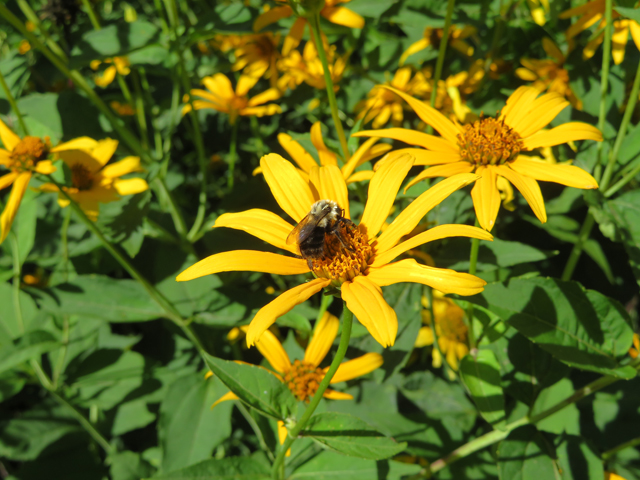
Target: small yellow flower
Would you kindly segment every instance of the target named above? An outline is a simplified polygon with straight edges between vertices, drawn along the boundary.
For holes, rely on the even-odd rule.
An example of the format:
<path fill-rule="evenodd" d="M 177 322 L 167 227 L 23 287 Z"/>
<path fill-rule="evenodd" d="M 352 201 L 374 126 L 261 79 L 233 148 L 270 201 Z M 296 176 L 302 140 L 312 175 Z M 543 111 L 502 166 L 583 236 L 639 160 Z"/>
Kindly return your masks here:
<path fill-rule="evenodd" d="M 121 103 L 115 100 L 110 102 L 110 106 L 118 115 L 123 116 L 131 116 L 135 115 L 135 110 L 130 104 L 126 103 Z"/>
<path fill-rule="evenodd" d="M 407 188 L 426 178 L 448 177 L 462 173 L 475 172 L 479 177 L 471 192 L 475 210 L 480 225 L 487 230 L 492 230 L 499 210 L 501 196 L 498 188 L 497 179 L 503 177 L 516 187 L 523 195 L 540 221 L 546 223 L 546 212 L 543 198 L 537 181 L 549 181 L 581 189 L 593 189 L 598 187 L 596 180 L 587 172 L 575 166 L 560 164 L 550 164 L 537 157 L 526 156 L 521 153 L 583 139 L 602 141 L 602 134 L 596 127 L 580 122 L 570 122 L 548 130 L 541 130 L 570 103 L 556 93 L 548 93 L 541 96 L 537 89 L 523 86 L 517 89 L 508 99 L 498 118 L 486 117 L 464 126 L 454 123 L 429 105 L 399 91 L 393 90 L 410 104 L 421 119 L 440 133 L 441 137 L 426 134 L 422 132 L 397 128 L 359 132 L 354 136 L 386 137 L 422 147 L 397 151 L 415 156 L 417 165 L 430 166 L 410 182 Z"/>
<path fill-rule="evenodd" d="M 445 357 L 448 365 L 454 370 L 458 370 L 459 362 L 469 351 L 467 340 L 468 330 L 464 322 L 464 311 L 450 299 L 445 297 L 442 292 L 433 289 L 433 311 L 435 322 L 431 317 L 428 300 L 423 297 L 422 302 L 425 308 L 422 312 L 423 321 L 427 326 L 421 328 L 415 343 L 416 348 L 434 344 L 435 338 L 433 330 L 434 324 L 436 330 L 440 352 L 434 349 L 432 355 L 434 367 L 438 368 L 442 366 L 441 352 Z"/>
<path fill-rule="evenodd" d="M 0 139 L 4 147 L 0 149 L 0 166 L 11 171 L 5 175 L 0 176 L 0 190 L 13 185 L 4 209 L 0 217 L 0 243 L 4 242 L 10 230 L 29 182 L 34 173 L 51 174 L 56 170 L 52 163 L 52 154 L 65 150 L 71 143 L 79 141 L 79 139 L 59 145 L 52 149 L 48 137 L 43 140 L 37 137 L 29 136 L 21 138 L 12 131 L 0 119 Z"/>
<path fill-rule="evenodd" d="M 387 152 L 392 148 L 389 144 L 375 144 L 379 139 L 374 138 L 368 140 L 361 145 L 347 163 L 342 167 L 341 171 L 347 184 L 359 181 L 369 180 L 373 175 L 373 171 L 369 170 L 354 172 L 355 168 Z M 304 178 L 308 179 L 311 172 L 318 164 L 313 157 L 296 141 L 289 135 L 281 132 L 278 136 L 279 142 L 299 167 L 299 172 Z M 311 128 L 311 141 L 317 151 L 320 162 L 322 166 L 331 165 L 338 166 L 336 154 L 327 148 L 322 137 L 321 123 L 317 121 Z M 262 173 L 262 168 L 258 167 L 253 171 L 254 175 Z"/>
<path fill-rule="evenodd" d="M 400 126 L 404 118 L 404 103 L 401 98 L 389 90 L 376 86 L 369 93 L 366 99 L 362 100 L 356 105 L 355 109 L 358 113 L 357 119 L 364 118 L 364 123 L 367 123 L 373 119 L 372 128 L 379 128 L 387 123 L 391 117 L 393 126 Z M 411 78 L 411 67 L 402 67 L 397 70 L 392 80 L 384 84 L 395 88 L 408 94 L 423 97 L 431 88 L 423 72 L 418 72 Z"/>
<path fill-rule="evenodd" d="M 351 0 L 325 0 L 323 8 L 319 14 L 334 24 L 342 25 L 351 28 L 356 28 L 361 29 L 365 26 L 364 18 L 352 11 L 338 4 L 348 3 Z M 265 27 L 282 19 L 295 15 L 291 7 L 287 5 L 275 7 L 261 14 L 254 23 L 253 28 L 256 33 Z M 298 17 L 291 28 L 284 42 L 282 54 L 286 56 L 295 48 L 298 46 L 303 36 L 307 20 L 301 17 Z M 280 3 L 286 3 L 281 0 L 276 0 Z"/>
<path fill-rule="evenodd" d="M 23 39 L 20 43 L 18 49 L 18 51 L 22 56 L 31 50 L 31 46 L 29 42 L 28 41 Z"/>
<path fill-rule="evenodd" d="M 262 34 L 248 35 L 246 41 L 241 45 L 235 47 L 235 55 L 236 59 L 232 67 L 233 72 L 243 70 L 242 74 L 251 77 L 258 79 L 264 77 L 270 79 L 270 84 L 272 88 L 276 88 L 278 78 L 277 61 L 282 57 L 277 49 L 280 39 L 279 34 L 275 35 L 271 32 Z"/>
<path fill-rule="evenodd" d="M 591 0 L 585 4 L 565 11 L 560 14 L 559 18 L 564 19 L 579 15 L 581 17 L 565 31 L 565 35 L 571 47 L 573 46 L 575 37 L 593 25 L 600 21 L 596 35 L 591 38 L 583 50 L 583 59 L 587 59 L 591 58 L 604 39 L 604 29 L 606 25 L 605 12 L 606 4 L 606 0 Z M 640 50 L 640 25 L 635 21 L 623 18 L 613 9 L 612 15 L 613 21 L 612 50 L 612 54 L 615 64 L 621 64 L 624 59 L 625 51 L 629 32 L 631 32 L 632 37 L 638 49 Z"/>
<path fill-rule="evenodd" d="M 548 0 L 527 0 L 528 5 L 533 19 L 535 23 L 541 26 L 544 26 L 546 22 L 546 12 L 548 12 L 550 8 Z"/>
<path fill-rule="evenodd" d="M 550 59 L 542 60 L 523 58 L 520 61 L 524 68 L 520 68 L 516 69 L 515 74 L 521 79 L 529 82 L 533 82 L 531 86 L 542 92 L 548 89 L 549 92 L 555 92 L 568 99 L 572 106 L 582 111 L 582 101 L 578 99 L 572 90 L 569 84 L 569 74 L 567 70 L 563 68 L 566 58 L 560 49 L 549 38 L 545 37 L 542 42 L 543 47 Z"/>
<path fill-rule="evenodd" d="M 347 306 L 383 347 L 394 345 L 398 327 L 396 314 L 383 298 L 381 287 L 401 282 L 413 282 L 427 284 L 444 292 L 471 295 L 482 291 L 486 282 L 472 275 L 422 265 L 411 259 L 392 261 L 407 251 L 427 242 L 451 236 L 464 236 L 490 240 L 492 236 L 478 228 L 462 225 L 440 225 L 401 243 L 401 238 L 410 232 L 428 212 L 450 194 L 475 180 L 477 175 L 463 174 L 444 180 L 418 197 L 378 236 L 388 216 L 400 186 L 413 164 L 413 157 L 405 156 L 386 163 L 371 178 L 366 205 L 358 226 L 352 225 L 343 229 L 340 242 L 335 236 L 325 237 L 326 253 L 323 257 L 308 260 L 266 252 L 242 250 L 220 253 L 208 257 L 185 270 L 176 278 L 179 282 L 225 271 L 255 271 L 283 275 L 313 273 L 314 279 L 286 291 L 260 310 L 251 322 L 247 334 L 247 345 L 252 346 L 278 318 L 326 287 L 338 289 Z M 314 203 L 322 199 L 334 200 L 344 211 L 344 217 L 350 219 L 348 192 L 343 172 L 335 165 L 313 166 L 306 180 L 295 166 L 277 154 L 269 154 L 261 158 L 263 174 L 280 207 L 297 223 L 306 217 Z M 223 214 L 217 219 L 214 227 L 226 227 L 242 230 L 294 255 L 300 255 L 298 245 L 287 243 L 287 239 L 294 226 L 273 213 L 259 208 L 244 212 Z"/>
<path fill-rule="evenodd" d="M 633 359 L 636 359 L 640 354 L 640 337 L 637 333 L 633 333 L 633 343 L 628 352 L 629 356 Z"/>
<path fill-rule="evenodd" d="M 255 85 L 257 79 L 245 76 L 241 76 L 234 92 L 231 82 L 224 74 L 219 73 L 212 76 L 203 78 L 202 82 L 208 90 L 196 89 L 191 90 L 191 95 L 202 99 L 193 101 L 194 110 L 207 109 L 212 109 L 229 114 L 229 122 L 233 125 L 239 116 L 258 116 L 273 115 L 281 112 L 281 107 L 276 104 L 262 104 L 280 98 L 281 93 L 278 89 L 272 88 L 249 99 L 247 95 L 249 90 Z M 191 110 L 191 104 L 186 104 L 182 111 L 183 115 Z"/>
<path fill-rule="evenodd" d="M 403 65 L 408 57 L 431 46 L 437 50 L 444 35 L 444 28 L 438 28 L 426 27 L 424 31 L 422 39 L 412 44 L 401 56 L 399 60 L 399 65 Z M 465 39 L 475 34 L 477 30 L 473 27 L 467 26 L 460 28 L 454 25 L 450 27 L 448 39 L 449 45 L 467 57 L 471 57 L 474 52 L 474 48 L 465 41 Z"/>
<path fill-rule="evenodd" d="M 96 141 L 87 137 L 83 137 L 73 142 L 67 142 L 66 149 L 58 154 L 68 167 L 71 173 L 71 186 L 62 188 L 77 203 L 91 220 L 95 221 L 99 213 L 99 203 L 106 203 L 118 200 L 120 196 L 136 194 L 148 190 L 148 184 L 144 179 L 138 178 L 121 179 L 122 175 L 142 171 L 139 157 L 127 157 L 120 161 L 107 165 L 107 163 L 113 155 L 119 142 L 111 139 Z M 67 207 L 70 202 L 53 183 L 47 183 L 40 186 L 40 191 L 59 192 L 58 204 L 63 208 Z"/>
<path fill-rule="evenodd" d="M 130 72 L 130 63 L 128 57 L 124 56 L 120 57 L 107 58 L 103 61 L 98 60 L 94 60 L 90 63 L 90 67 L 95 71 L 97 71 L 102 63 L 110 64 L 102 73 L 97 75 L 94 79 L 96 85 L 102 88 L 105 88 L 113 82 L 117 74 L 124 76 L 128 75 Z"/>

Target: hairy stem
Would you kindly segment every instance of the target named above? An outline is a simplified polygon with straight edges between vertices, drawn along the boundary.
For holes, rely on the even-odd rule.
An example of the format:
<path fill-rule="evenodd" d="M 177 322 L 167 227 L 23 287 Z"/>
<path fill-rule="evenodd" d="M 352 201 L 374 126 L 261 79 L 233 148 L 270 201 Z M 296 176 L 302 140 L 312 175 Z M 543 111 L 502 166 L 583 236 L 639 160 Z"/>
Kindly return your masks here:
<path fill-rule="evenodd" d="M 281 447 L 275 460 L 272 467 L 272 475 L 275 480 L 284 480 L 283 464 L 286 452 L 287 452 L 300 433 L 306 426 L 312 415 L 316 409 L 336 372 L 345 356 L 349 343 L 351 331 L 353 316 L 352 312 L 348 309 L 345 301 L 343 309 L 342 332 L 338 349 L 329 369 L 320 383 L 318 388 L 315 394 L 301 418 L 297 423 L 289 432 L 287 439 Z"/>

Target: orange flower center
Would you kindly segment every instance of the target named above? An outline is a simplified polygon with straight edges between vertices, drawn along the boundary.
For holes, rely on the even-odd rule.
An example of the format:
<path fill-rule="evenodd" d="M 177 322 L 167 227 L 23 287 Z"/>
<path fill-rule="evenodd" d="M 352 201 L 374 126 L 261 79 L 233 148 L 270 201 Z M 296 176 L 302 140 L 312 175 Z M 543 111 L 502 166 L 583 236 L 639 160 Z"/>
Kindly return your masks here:
<path fill-rule="evenodd" d="M 331 279 L 334 286 L 338 287 L 343 283 L 365 273 L 374 254 L 374 249 L 369 245 L 367 233 L 350 223 L 342 223 L 338 234 L 325 234 L 325 252 L 323 257 L 319 258 L 308 259 L 311 270 L 318 277 Z"/>
<path fill-rule="evenodd" d="M 309 402 L 311 397 L 316 393 L 320 382 L 324 377 L 324 373 L 322 369 L 306 361 L 295 360 L 289 371 L 284 374 L 284 381 L 288 387 L 297 398 L 302 401 Z"/>
<path fill-rule="evenodd" d="M 82 191 L 90 190 L 92 187 L 94 182 L 94 178 L 90 171 L 82 164 L 75 164 L 70 167 L 71 171 L 71 181 L 73 186 L 79 190 Z"/>
<path fill-rule="evenodd" d="M 49 155 L 50 146 L 49 145 L 48 137 L 46 137 L 44 143 L 40 138 L 31 136 L 26 136 L 14 147 L 10 155 L 12 162 L 10 166 L 12 169 L 20 172 L 32 170 L 39 161 L 47 159 Z"/>
<path fill-rule="evenodd" d="M 478 166 L 485 165 L 495 165 L 502 164 L 515 159 L 524 148 L 520 135 L 502 121 L 494 118 L 483 118 L 463 127 L 464 131 L 457 135 L 460 154 L 463 159 Z"/>

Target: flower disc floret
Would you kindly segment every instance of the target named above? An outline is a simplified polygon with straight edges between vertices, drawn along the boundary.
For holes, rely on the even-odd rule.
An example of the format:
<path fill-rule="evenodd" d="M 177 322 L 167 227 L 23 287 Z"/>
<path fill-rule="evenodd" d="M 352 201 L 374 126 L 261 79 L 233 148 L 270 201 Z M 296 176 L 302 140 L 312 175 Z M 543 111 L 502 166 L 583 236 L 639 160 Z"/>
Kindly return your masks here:
<path fill-rule="evenodd" d="M 310 398 L 314 396 L 324 375 L 323 369 L 303 360 L 295 360 L 290 369 L 284 375 L 284 382 L 295 396 L 301 401 L 309 402 Z"/>
<path fill-rule="evenodd" d="M 522 141 L 519 134 L 506 124 L 503 119 L 483 118 L 463 127 L 463 131 L 457 135 L 457 142 L 462 159 L 476 165 L 500 165 L 516 158 L 523 149 Z"/>
<path fill-rule="evenodd" d="M 87 167 L 81 164 L 75 164 L 70 167 L 71 173 L 71 182 L 74 187 L 81 191 L 86 191 L 91 189 L 94 183 L 94 177 Z"/>
<path fill-rule="evenodd" d="M 31 171 L 39 161 L 48 159 L 50 151 L 50 146 L 47 139 L 43 140 L 37 137 L 30 136 L 26 136 L 16 145 L 11 152 L 10 157 L 12 162 L 10 168 L 18 172 Z"/>

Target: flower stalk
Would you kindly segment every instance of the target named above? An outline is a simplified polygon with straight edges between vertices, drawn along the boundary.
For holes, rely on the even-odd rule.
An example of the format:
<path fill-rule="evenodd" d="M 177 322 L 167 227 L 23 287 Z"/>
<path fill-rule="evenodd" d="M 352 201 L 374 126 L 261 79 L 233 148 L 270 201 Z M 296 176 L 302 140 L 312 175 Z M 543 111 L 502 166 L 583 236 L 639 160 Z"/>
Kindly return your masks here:
<path fill-rule="evenodd" d="M 430 98 L 430 104 L 434 109 L 437 96 L 437 89 L 438 83 L 442 75 L 443 66 L 446 53 L 450 27 L 451 27 L 453 13 L 455 4 L 455 0 L 448 0 L 444 26 L 443 35 L 439 48 L 434 75 L 434 82 Z M 432 133 L 433 127 L 429 125 L 427 133 Z"/>
<path fill-rule="evenodd" d="M 304 413 L 294 427 L 290 430 L 286 440 L 280 449 L 272 467 L 272 473 L 274 480 L 284 480 L 284 473 L 283 468 L 285 455 L 300 433 L 306 426 L 321 400 L 325 391 L 328 387 L 331 381 L 343 360 L 349 344 L 352 326 L 353 314 L 347 307 L 346 302 L 344 302 L 342 320 L 342 331 L 338 349 L 332 362 L 329 369 L 320 383 L 316 392 Z"/>
<path fill-rule="evenodd" d="M 23 135 L 28 135 L 28 130 L 23 117 L 17 106 L 17 104 L 9 88 L 0 69 L 0 85 L 9 103 L 11 108 L 15 114 L 17 118 L 23 133 Z"/>
<path fill-rule="evenodd" d="M 340 118 L 334 89 L 334 85 L 332 80 L 327 58 L 325 53 L 321 35 L 320 22 L 320 17 L 318 12 L 309 19 L 310 28 L 319 58 L 322 64 L 326 88 L 330 106 L 332 117 L 341 147 L 343 155 L 344 162 L 347 162 L 350 158 L 346 137 Z"/>

